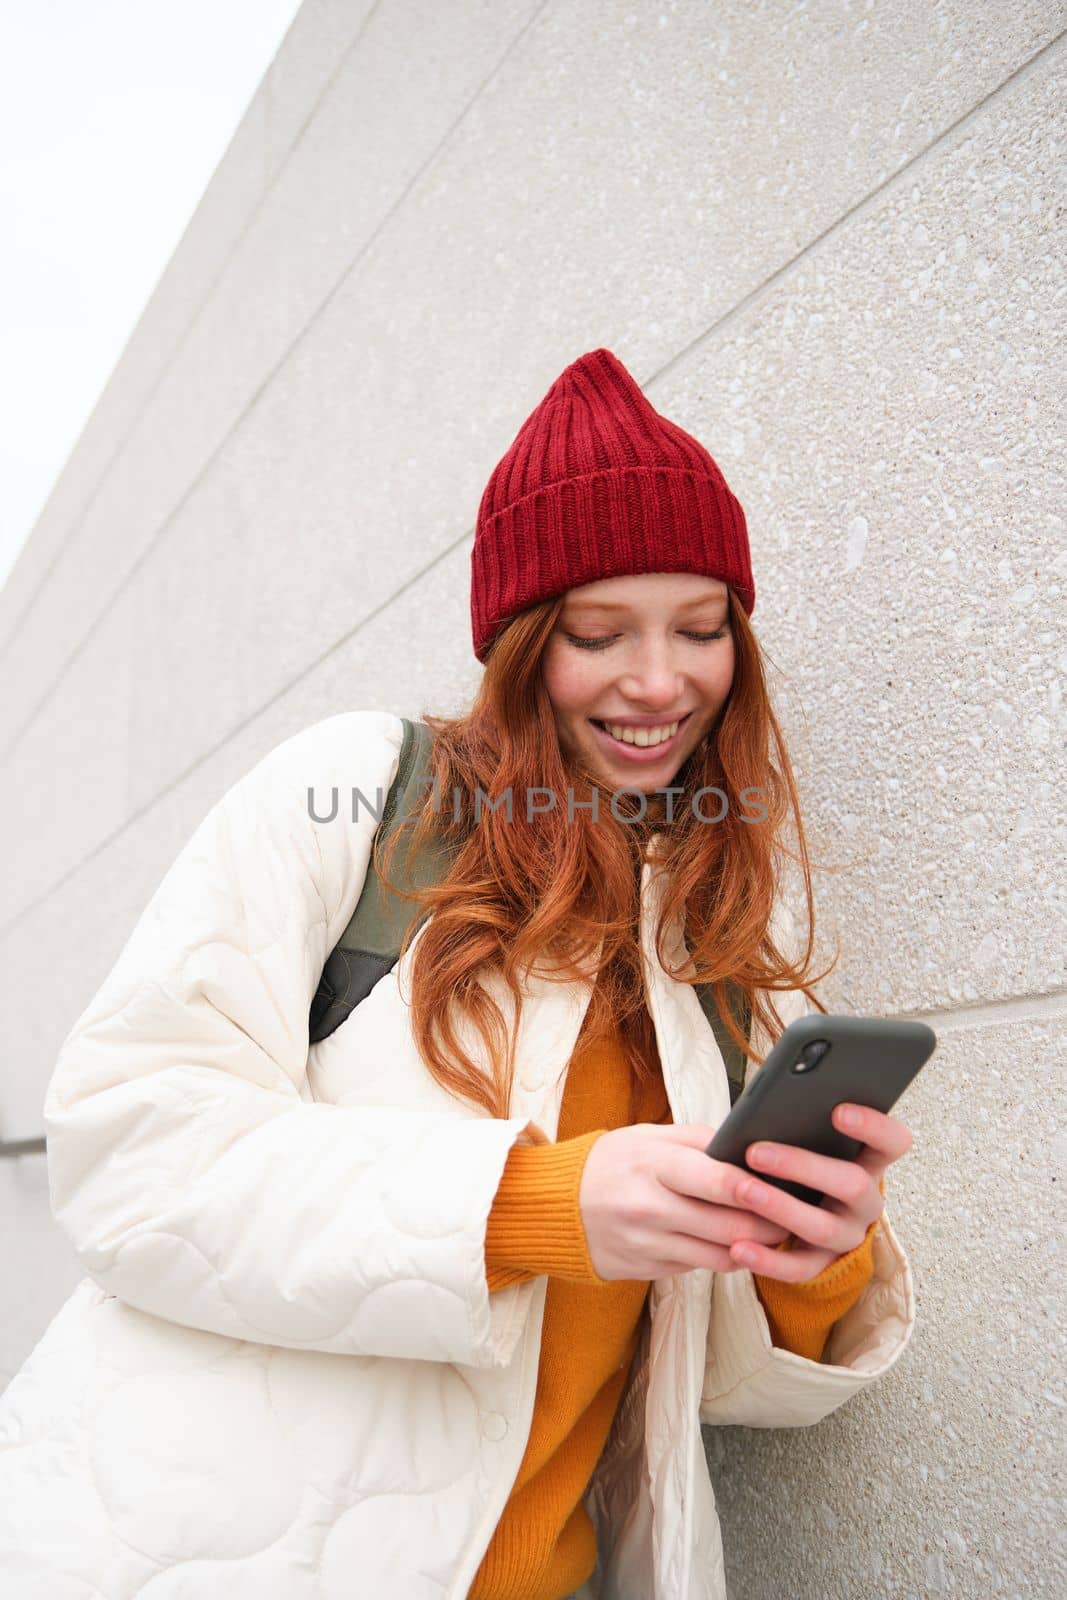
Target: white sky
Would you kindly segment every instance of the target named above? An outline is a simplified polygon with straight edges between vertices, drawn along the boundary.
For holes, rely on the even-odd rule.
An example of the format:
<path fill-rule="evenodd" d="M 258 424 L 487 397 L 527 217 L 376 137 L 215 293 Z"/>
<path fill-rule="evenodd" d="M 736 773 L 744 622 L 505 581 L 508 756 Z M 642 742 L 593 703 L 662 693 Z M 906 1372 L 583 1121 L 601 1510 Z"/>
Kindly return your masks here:
<path fill-rule="evenodd" d="M 0 0 L 0 479 L 0 587 L 6 579 L 234 132 L 298 9 L 301 0 Z"/>

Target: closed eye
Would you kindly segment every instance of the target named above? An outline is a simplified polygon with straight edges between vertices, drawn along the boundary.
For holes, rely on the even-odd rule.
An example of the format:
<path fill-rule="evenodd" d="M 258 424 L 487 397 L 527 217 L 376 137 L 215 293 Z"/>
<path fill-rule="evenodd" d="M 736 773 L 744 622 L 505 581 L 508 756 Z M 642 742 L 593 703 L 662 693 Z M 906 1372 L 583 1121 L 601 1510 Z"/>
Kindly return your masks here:
<path fill-rule="evenodd" d="M 568 633 L 564 636 L 578 648 L 589 650 L 602 650 L 615 641 L 618 635 L 589 639 Z M 717 630 L 709 633 L 700 633 L 687 630 L 682 630 L 684 636 L 699 644 L 706 644 L 724 638 L 728 631 L 728 626 L 724 625 Z"/>

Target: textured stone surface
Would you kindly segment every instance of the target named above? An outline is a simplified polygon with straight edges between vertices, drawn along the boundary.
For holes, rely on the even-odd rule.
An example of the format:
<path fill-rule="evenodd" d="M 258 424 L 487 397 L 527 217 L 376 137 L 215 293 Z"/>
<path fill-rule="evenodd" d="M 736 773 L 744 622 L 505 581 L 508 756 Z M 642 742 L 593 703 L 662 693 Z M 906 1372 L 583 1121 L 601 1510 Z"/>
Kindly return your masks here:
<path fill-rule="evenodd" d="M 811 1430 L 704 1429 L 720 1509 L 732 1600 L 766 1600 L 785 1594 L 839 1600 L 909 1600 L 916 1596 L 1049 1596 L 1062 1594 L 1067 1573 L 1056 1465 L 1061 1455 L 1064 1355 L 1064 1126 L 1067 1007 L 1044 1020 L 1023 1013 L 998 1024 L 987 1016 L 940 1024 L 939 1048 L 896 1107 L 913 1134 L 913 1147 L 886 1175 L 886 1208 L 912 1266 L 917 1305 L 916 1330 L 908 1350 L 886 1379 Z"/>

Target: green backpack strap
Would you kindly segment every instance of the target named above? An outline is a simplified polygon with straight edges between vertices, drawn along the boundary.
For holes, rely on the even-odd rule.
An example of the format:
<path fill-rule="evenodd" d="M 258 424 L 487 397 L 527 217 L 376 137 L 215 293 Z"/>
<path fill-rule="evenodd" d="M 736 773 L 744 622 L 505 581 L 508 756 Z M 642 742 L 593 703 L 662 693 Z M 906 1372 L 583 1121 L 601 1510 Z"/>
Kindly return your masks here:
<path fill-rule="evenodd" d="M 387 889 L 378 875 L 372 850 L 364 883 L 355 911 L 327 961 L 310 1008 L 309 1041 L 315 1044 L 333 1033 L 397 961 L 403 937 L 412 918 L 417 915 L 419 927 L 430 913 Z M 398 825 L 422 805 L 431 778 L 432 732 L 424 722 L 402 718 L 403 738 L 396 775 L 385 800 L 374 842 L 381 838 L 383 848 Z M 398 850 L 391 868 L 392 880 L 404 889 L 432 887 L 444 880 L 452 860 L 444 841 L 431 841 L 413 862 L 409 846 Z M 724 1058 L 733 1105 L 744 1087 L 744 1055 L 731 1038 L 720 1017 L 710 985 L 697 984 L 695 988 L 703 1010 Z M 742 1016 L 747 1036 L 750 1022 L 748 1008 L 736 986 L 729 984 L 732 1003 Z"/>
<path fill-rule="evenodd" d="M 364 885 L 352 916 L 327 962 L 310 1008 L 309 1039 L 312 1044 L 330 1036 L 398 960 L 400 947 L 409 922 L 417 915 L 420 926 L 430 912 L 392 892 L 379 878 L 372 849 Z M 404 730 L 397 772 L 383 806 L 375 837 L 384 845 L 401 822 L 422 806 L 431 778 L 432 732 L 425 723 L 402 718 Z M 391 868 L 391 880 L 405 890 L 434 886 L 443 880 L 450 863 L 449 851 L 442 841 L 424 848 L 413 862 L 409 844 L 399 848 Z"/>
<path fill-rule="evenodd" d="M 707 984 L 695 984 L 695 989 L 706 1018 L 712 1029 L 723 1059 L 728 1078 L 731 1107 L 735 1104 L 744 1088 L 745 1056 L 728 1031 L 717 1008 L 712 987 Z M 750 1007 L 742 989 L 729 980 L 727 986 L 731 1006 L 735 1015 L 739 1014 L 746 1037 L 750 1037 L 751 1025 Z"/>

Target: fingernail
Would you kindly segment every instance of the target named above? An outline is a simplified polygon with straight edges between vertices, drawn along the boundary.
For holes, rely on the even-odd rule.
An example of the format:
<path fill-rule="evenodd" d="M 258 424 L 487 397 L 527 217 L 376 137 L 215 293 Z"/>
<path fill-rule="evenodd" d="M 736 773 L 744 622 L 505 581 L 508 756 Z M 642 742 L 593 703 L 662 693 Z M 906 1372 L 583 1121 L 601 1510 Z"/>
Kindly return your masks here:
<path fill-rule="evenodd" d="M 858 1129 L 861 1125 L 862 1120 L 861 1115 L 857 1110 L 851 1108 L 843 1107 L 838 1109 L 838 1120 L 843 1127 L 850 1129 Z"/>

